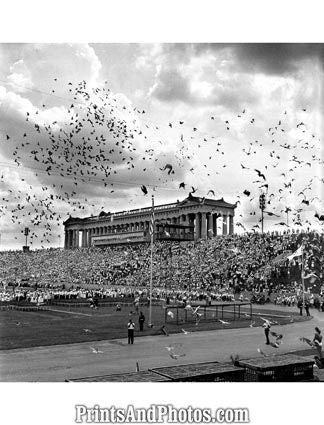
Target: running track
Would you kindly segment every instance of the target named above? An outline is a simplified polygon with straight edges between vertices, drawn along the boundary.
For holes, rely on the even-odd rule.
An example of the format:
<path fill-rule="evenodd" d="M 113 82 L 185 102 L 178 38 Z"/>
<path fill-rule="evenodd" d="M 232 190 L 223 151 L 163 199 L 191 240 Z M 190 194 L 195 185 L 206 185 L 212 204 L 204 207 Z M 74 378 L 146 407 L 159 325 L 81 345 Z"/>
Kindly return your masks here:
<path fill-rule="evenodd" d="M 272 330 L 284 334 L 283 343 L 278 350 L 264 344 L 263 328 L 221 329 L 223 330 L 194 332 L 187 335 L 181 334 L 173 334 L 168 337 L 162 336 L 152 336 L 136 338 L 133 345 L 128 345 L 126 339 L 88 343 L 79 343 L 62 345 L 35 347 L 26 349 L 0 350 L 0 380 L 4 382 L 61 382 L 67 379 L 126 372 L 134 372 L 138 361 L 141 370 L 161 366 L 209 361 L 228 361 L 231 354 L 238 354 L 244 358 L 260 356 L 257 350 L 258 346 L 267 354 L 278 354 L 309 347 L 298 340 L 300 336 L 313 337 L 315 326 L 319 326 L 324 333 L 324 314 L 312 310 L 313 320 L 281 326 L 273 326 Z M 187 355 L 177 360 L 170 358 L 165 347 L 173 344 L 182 344 L 176 350 Z M 98 348 L 104 353 L 100 354 L 93 354 L 89 346 Z M 287 313 L 290 309 L 284 307 L 283 311 Z"/>

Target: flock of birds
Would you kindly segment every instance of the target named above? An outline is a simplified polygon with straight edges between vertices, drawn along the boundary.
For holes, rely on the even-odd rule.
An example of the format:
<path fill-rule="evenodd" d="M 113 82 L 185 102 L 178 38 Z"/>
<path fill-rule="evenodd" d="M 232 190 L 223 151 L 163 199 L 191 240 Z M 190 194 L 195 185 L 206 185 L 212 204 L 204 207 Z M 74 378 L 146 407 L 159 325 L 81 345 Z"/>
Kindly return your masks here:
<path fill-rule="evenodd" d="M 305 208 L 313 208 L 314 202 L 321 208 L 321 199 L 312 195 L 318 184 L 324 184 L 324 179 L 317 175 L 317 171 L 324 163 L 320 156 L 320 140 L 310 130 L 306 124 L 306 108 L 299 112 L 305 115 L 305 119 L 295 123 L 296 141 L 291 141 L 288 124 L 293 119 L 286 112 L 264 132 L 264 140 L 249 141 L 247 146 L 234 146 L 227 136 L 232 133 L 235 139 L 237 126 L 248 126 L 248 131 L 257 127 L 257 118 L 251 115 L 246 109 L 224 122 L 214 115 L 209 117 L 219 135 L 210 134 L 182 120 L 159 125 L 149 122 L 147 111 L 126 105 L 105 85 L 99 88 L 89 88 L 85 80 L 75 85 L 71 81 L 66 84 L 68 106 L 66 119 L 49 123 L 41 120 L 42 113 L 48 109 L 44 103 L 26 112 L 22 134 L 6 134 L 0 139 L 4 152 L 13 159 L 14 164 L 8 165 L 18 171 L 20 182 L 18 190 L 10 189 L 2 193 L 0 216 L 9 217 L 11 223 L 20 227 L 31 226 L 32 230 L 29 236 L 31 244 L 35 242 L 43 248 L 59 235 L 66 210 L 71 214 L 84 214 L 99 209 L 94 196 L 86 195 L 92 192 L 100 198 L 113 197 L 116 187 L 121 191 L 130 187 L 136 188 L 128 204 L 135 202 L 139 192 L 146 196 L 150 191 L 165 190 L 181 191 L 201 194 L 202 203 L 208 195 L 215 196 L 215 189 L 201 189 L 181 180 L 187 173 L 195 179 L 211 179 L 217 176 L 221 179 L 226 168 L 230 168 L 234 148 L 236 153 L 242 157 L 241 170 L 251 182 L 248 188 L 237 194 L 236 205 L 246 202 L 251 206 L 250 216 L 257 215 L 259 194 L 263 192 L 266 196 L 265 215 L 280 219 L 275 225 L 282 227 L 290 226 L 282 216 L 291 214 L 293 225 L 312 225 L 311 220 L 301 218 Z M 311 176 L 298 193 L 297 205 L 285 205 L 296 191 L 298 175 L 304 168 Z M 165 152 L 166 136 L 175 141 L 173 155 Z M 319 210 L 313 214 L 317 223 L 324 224 L 324 216 Z M 248 163 L 255 160 L 259 154 L 263 155 L 258 168 Z M 281 172 L 276 180 L 269 177 L 278 168 Z M 246 225 L 240 219 L 235 225 L 247 231 Z M 8 184 L 8 177 L 1 173 L 0 183 Z M 257 222 L 250 230 L 255 231 L 261 227 Z M 55 86 L 48 96 L 55 96 L 56 90 Z M 34 173 L 32 177 L 26 172 L 26 168 Z M 58 78 L 53 78 L 54 84 L 58 84 Z M 269 150 L 268 158 L 264 157 Z"/>

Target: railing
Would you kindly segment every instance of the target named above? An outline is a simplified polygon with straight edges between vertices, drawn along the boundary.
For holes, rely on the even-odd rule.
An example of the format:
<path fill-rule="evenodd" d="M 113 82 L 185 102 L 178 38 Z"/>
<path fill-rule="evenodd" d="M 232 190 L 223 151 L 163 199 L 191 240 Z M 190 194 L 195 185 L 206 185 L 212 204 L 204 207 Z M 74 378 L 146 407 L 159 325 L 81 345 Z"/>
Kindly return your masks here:
<path fill-rule="evenodd" d="M 128 215 L 135 215 L 139 213 L 151 212 L 152 208 L 153 207 L 144 207 L 146 208 L 142 208 L 128 211 L 123 211 L 111 214 L 111 216 L 116 217 L 118 217 Z M 179 207 L 179 203 L 174 203 L 170 204 L 166 204 L 154 207 L 154 208 L 155 213 L 157 211 L 168 209 L 176 207 Z"/>

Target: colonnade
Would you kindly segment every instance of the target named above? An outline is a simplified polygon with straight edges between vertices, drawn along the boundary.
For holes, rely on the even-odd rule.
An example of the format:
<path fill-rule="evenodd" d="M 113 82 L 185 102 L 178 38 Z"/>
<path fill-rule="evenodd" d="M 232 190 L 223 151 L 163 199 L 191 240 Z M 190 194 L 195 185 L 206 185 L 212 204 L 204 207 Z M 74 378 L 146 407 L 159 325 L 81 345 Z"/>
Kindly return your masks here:
<path fill-rule="evenodd" d="M 149 230 L 150 214 L 147 220 L 133 221 L 119 224 L 115 222 L 108 225 L 103 225 L 91 223 L 91 227 L 86 223 L 78 226 L 72 225 L 70 230 L 67 226 L 65 230 L 65 248 L 69 249 L 81 247 L 91 247 L 91 237 L 103 236 L 116 233 L 140 231 L 145 231 Z M 173 217 L 159 218 L 155 222 L 166 222 L 171 224 L 186 225 L 194 226 L 195 239 L 205 239 L 211 236 L 216 236 L 218 233 L 218 220 L 220 219 L 222 223 L 221 235 L 231 235 L 234 231 L 234 220 L 233 215 L 222 214 L 218 213 L 198 212 L 197 213 L 181 214 Z"/>

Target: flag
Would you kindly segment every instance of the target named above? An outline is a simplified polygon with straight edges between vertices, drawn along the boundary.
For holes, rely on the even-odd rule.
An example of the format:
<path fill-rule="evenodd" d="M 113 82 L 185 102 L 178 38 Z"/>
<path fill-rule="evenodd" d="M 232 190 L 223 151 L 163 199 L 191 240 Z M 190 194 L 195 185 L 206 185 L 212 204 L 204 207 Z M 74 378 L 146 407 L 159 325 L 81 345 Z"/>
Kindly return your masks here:
<path fill-rule="evenodd" d="M 311 281 L 311 283 L 315 282 L 318 277 L 315 273 L 309 273 L 308 275 L 304 275 L 303 278 L 306 279 L 312 278 Z"/>
<path fill-rule="evenodd" d="M 149 233 L 151 236 L 154 235 L 155 216 L 154 213 L 154 199 L 152 196 L 152 207 L 151 218 L 149 226 Z"/>
<path fill-rule="evenodd" d="M 302 256 L 302 246 L 300 246 L 295 252 L 287 257 L 288 260 L 290 261 L 296 257 L 301 256 Z"/>

